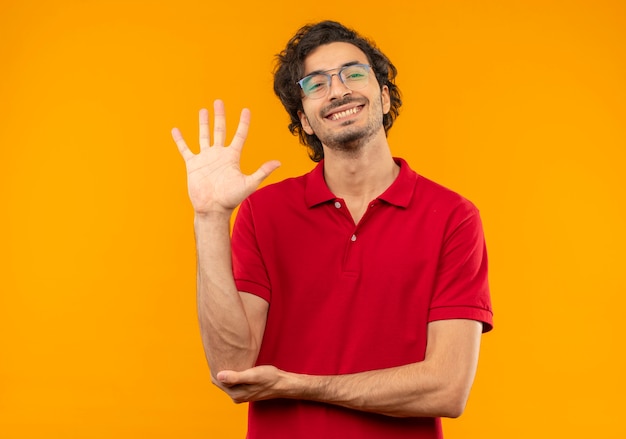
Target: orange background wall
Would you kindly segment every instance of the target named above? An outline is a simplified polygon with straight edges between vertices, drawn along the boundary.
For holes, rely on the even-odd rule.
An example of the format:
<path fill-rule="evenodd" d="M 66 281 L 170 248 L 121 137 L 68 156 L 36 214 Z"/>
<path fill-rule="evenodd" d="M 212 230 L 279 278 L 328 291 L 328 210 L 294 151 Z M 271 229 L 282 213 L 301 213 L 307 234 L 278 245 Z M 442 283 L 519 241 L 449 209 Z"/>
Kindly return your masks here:
<path fill-rule="evenodd" d="M 187 198 L 184 166 L 168 131 L 177 125 L 195 145 L 197 110 L 220 97 L 226 102 L 232 133 L 241 107 L 249 106 L 253 119 L 243 165 L 249 171 L 268 158 L 284 162 L 271 181 L 302 173 L 312 166 L 304 150 L 286 130 L 287 118 L 271 90 L 273 57 L 297 28 L 307 22 L 327 18 L 339 20 L 373 38 L 397 65 L 405 106 L 389 137 L 394 154 L 406 157 L 418 172 L 464 194 L 481 208 L 489 247 L 496 330 L 485 336 L 477 379 L 465 415 L 445 423 L 448 438 L 626 438 L 623 416 L 626 389 L 624 345 L 626 214 L 626 4 L 622 1 L 475 0 L 396 2 L 275 2 L 147 1 L 1 1 L 0 12 L 0 438 L 243 438 L 246 406 L 236 406 L 211 386 L 195 319 L 195 263 L 191 208 Z"/>

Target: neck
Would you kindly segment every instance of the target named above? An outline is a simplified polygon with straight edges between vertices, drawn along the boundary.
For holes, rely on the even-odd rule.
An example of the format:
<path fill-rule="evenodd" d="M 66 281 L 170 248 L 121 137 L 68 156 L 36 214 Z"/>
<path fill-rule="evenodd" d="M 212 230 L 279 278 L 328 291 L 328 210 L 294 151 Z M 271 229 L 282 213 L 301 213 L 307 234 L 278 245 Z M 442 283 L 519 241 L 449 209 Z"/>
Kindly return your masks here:
<path fill-rule="evenodd" d="M 377 197 L 391 185 L 399 173 L 399 167 L 394 161 L 385 137 L 375 145 L 369 145 L 355 154 L 347 154 L 341 151 L 331 150 L 325 147 L 324 172 L 325 180 L 330 190 L 338 197 L 348 200 L 360 201 L 367 203 Z"/>

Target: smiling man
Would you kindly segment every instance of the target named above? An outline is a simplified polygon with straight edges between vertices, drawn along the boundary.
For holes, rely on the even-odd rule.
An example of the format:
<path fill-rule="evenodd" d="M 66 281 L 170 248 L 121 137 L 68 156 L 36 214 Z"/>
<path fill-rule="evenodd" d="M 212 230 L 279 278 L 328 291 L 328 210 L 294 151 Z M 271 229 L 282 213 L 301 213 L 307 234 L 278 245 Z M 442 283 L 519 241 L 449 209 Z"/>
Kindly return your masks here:
<path fill-rule="evenodd" d="M 415 173 L 403 159 L 393 157 L 386 138 L 401 105 L 395 67 L 374 44 L 339 23 L 326 21 L 301 28 L 278 57 L 273 88 L 292 119 L 289 128 L 309 149 L 316 166 L 310 173 L 256 190 L 261 181 L 280 165 L 270 160 L 250 176 L 240 173 L 239 160 L 251 115 L 244 109 L 231 146 L 225 147 L 224 103 L 215 101 L 212 145 L 209 134 L 208 111 L 200 110 L 200 154 L 192 154 L 177 128 L 172 133 L 187 166 L 189 194 L 194 209 L 198 260 L 198 311 L 203 342 L 213 381 L 236 402 L 249 402 L 248 438 L 442 438 L 440 417 L 458 417 L 464 410 L 475 375 L 481 334 L 493 328 L 485 245 L 478 209 L 465 198 Z M 229 221 L 237 205 L 239 209 L 231 239 Z"/>
<path fill-rule="evenodd" d="M 379 86 L 375 80 L 369 81 L 371 67 L 365 54 L 353 44 L 342 42 L 333 42 L 318 48 L 309 54 L 304 63 L 304 72 L 311 72 L 298 82 L 308 99 L 302 101 L 303 109 L 298 113 L 303 130 L 309 135 L 316 135 L 322 144 L 335 151 L 352 152 L 355 157 L 369 144 L 380 144 L 375 140 L 376 136 L 386 136 L 382 126 L 383 115 L 389 111 L 390 103 L 389 90 L 387 86 Z M 341 66 L 328 70 L 317 70 L 316 66 Z M 331 86 L 334 77 L 343 87 Z M 345 93 L 346 90 L 358 92 L 358 94 Z"/>

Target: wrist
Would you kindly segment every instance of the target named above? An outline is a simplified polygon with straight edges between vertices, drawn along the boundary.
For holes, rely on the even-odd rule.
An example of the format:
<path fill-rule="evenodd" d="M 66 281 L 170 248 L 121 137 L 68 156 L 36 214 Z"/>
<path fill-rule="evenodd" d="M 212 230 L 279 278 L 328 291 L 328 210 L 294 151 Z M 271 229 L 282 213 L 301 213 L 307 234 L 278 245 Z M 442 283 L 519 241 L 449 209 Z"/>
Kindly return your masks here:
<path fill-rule="evenodd" d="M 322 400 L 324 385 L 325 380 L 323 376 L 300 374 L 285 372 L 286 376 L 286 397 L 293 399 L 300 399 L 312 401 L 318 401 Z"/>
<path fill-rule="evenodd" d="M 198 211 L 194 211 L 194 222 L 197 223 L 207 222 L 214 221 L 223 221 L 225 220 L 229 222 L 235 209 L 212 209 L 214 210 Z"/>

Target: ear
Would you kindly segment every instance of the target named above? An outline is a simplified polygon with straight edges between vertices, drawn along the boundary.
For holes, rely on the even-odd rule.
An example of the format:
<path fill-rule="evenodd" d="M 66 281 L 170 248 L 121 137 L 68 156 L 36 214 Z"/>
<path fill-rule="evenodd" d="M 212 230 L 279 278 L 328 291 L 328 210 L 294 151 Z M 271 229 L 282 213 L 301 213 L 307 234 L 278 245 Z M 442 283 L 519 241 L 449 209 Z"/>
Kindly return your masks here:
<path fill-rule="evenodd" d="M 387 114 L 390 110 L 390 106 L 391 106 L 389 89 L 387 85 L 384 85 L 381 90 L 381 98 L 382 108 L 383 114 Z"/>
<path fill-rule="evenodd" d="M 310 125 L 307 117 L 303 111 L 299 110 L 298 111 L 298 116 L 300 120 L 302 127 L 306 134 L 311 135 L 315 134 L 314 133 Z"/>

